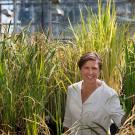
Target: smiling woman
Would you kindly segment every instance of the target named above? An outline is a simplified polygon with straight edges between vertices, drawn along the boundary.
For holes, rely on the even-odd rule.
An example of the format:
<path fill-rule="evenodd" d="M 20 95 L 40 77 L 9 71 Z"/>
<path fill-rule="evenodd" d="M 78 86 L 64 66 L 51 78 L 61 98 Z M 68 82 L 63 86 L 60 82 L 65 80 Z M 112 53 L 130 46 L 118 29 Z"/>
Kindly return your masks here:
<path fill-rule="evenodd" d="M 78 64 L 78 65 L 82 79 L 82 81 L 73 84 L 68 87 L 67 100 L 65 112 L 65 115 L 63 124 L 65 128 L 65 132 L 69 129 L 68 133 L 69 131 L 73 135 L 96 135 L 98 134 L 102 135 L 106 135 L 109 131 L 110 126 L 112 121 L 119 127 L 121 126 L 121 120 L 124 114 L 124 112 L 121 107 L 120 103 L 119 98 L 116 92 L 103 81 L 98 79 L 99 77 L 102 66 L 102 63 L 100 58 L 97 54 L 92 52 L 89 52 L 80 57 Z"/>
<path fill-rule="evenodd" d="M 97 80 L 100 74 L 100 70 L 102 66 L 100 58 L 99 59 L 98 55 L 95 54 L 97 53 L 88 53 L 86 54 L 80 58 L 80 62 L 79 60 L 78 64 L 83 81 L 84 80 L 82 84 L 81 94 L 82 102 L 82 103 L 85 102 L 86 99 L 91 95 L 94 90 L 96 90 L 100 85 L 101 87 L 101 81 Z"/>

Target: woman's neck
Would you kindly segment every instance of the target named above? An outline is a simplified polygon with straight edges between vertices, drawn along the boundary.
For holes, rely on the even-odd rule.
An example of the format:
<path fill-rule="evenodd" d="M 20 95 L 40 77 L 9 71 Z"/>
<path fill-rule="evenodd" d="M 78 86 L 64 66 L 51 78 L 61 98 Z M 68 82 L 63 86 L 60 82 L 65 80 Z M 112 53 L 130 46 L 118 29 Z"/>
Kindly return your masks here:
<path fill-rule="evenodd" d="M 82 89 L 85 91 L 92 91 L 96 90 L 100 85 L 101 87 L 101 81 L 100 80 L 96 80 L 96 82 L 94 83 L 90 83 L 87 81 L 83 81 L 82 85 Z"/>

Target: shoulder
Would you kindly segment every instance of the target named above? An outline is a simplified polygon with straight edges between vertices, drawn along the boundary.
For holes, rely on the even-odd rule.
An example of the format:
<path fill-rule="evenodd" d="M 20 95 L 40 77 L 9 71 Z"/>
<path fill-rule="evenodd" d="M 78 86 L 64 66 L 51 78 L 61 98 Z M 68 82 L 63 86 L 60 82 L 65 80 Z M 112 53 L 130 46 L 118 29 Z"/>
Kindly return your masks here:
<path fill-rule="evenodd" d="M 106 100 L 107 99 L 115 96 L 118 96 L 117 92 L 115 91 L 117 90 L 115 90 L 109 86 L 104 82 L 103 82 L 102 86 L 103 84 L 102 88 L 103 86 L 102 94 Z"/>
<path fill-rule="evenodd" d="M 68 86 L 68 91 L 75 91 L 80 89 L 81 87 L 82 81 L 81 81 L 74 83 Z"/>

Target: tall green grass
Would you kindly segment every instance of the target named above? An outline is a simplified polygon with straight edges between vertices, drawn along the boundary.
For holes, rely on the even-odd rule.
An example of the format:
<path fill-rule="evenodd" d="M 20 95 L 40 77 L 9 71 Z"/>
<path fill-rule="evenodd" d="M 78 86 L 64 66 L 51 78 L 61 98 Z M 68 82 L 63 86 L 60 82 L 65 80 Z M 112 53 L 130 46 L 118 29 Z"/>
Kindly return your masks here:
<path fill-rule="evenodd" d="M 135 104 L 135 82 L 134 84 L 135 80 L 135 46 L 133 41 L 131 39 L 128 44 L 125 45 L 125 69 L 123 75 L 123 90 L 125 103 L 125 107 L 128 114 L 130 113 L 132 109 Z"/>
<path fill-rule="evenodd" d="M 51 122 L 55 123 L 57 130 L 57 134 L 61 134 L 62 130 L 62 123 L 64 115 L 66 92 L 67 86 L 75 81 L 79 80 L 78 77 L 76 63 L 77 59 L 76 55 L 78 50 L 76 46 L 73 50 L 73 46 L 68 44 L 63 44 L 62 42 L 54 40 L 49 40 L 47 36 L 43 33 L 37 33 L 31 36 L 24 30 L 19 34 L 11 35 L 5 34 L 1 36 L 0 67 L 0 102 L 1 100 L 0 109 L 0 120 L 1 118 L 0 124 L 2 125 L 1 130 L 7 133 L 20 132 L 24 134 L 33 135 L 33 134 L 37 135 L 40 131 L 44 130 L 49 133 L 45 125 L 42 121 L 49 117 Z"/>
<path fill-rule="evenodd" d="M 1 47 L 0 68 L 0 77 L 1 109 L 1 120 L 2 118 L 1 124 L 5 125 L 3 128 L 7 130 L 9 124 L 12 128 L 11 132 L 15 132 L 16 128 L 21 128 L 21 130 L 26 133 L 28 131 L 28 134 L 36 134 L 38 125 L 25 120 L 27 119 L 32 121 L 36 121 L 40 123 L 36 117 L 36 116 L 45 117 L 46 112 L 44 110 L 48 110 L 55 120 L 60 114 L 61 110 L 59 110 L 61 106 L 61 101 L 59 101 L 60 96 L 59 92 L 63 92 L 58 89 L 58 81 L 57 83 L 55 77 L 59 69 L 59 62 L 56 58 L 56 51 L 61 47 L 55 45 L 52 43 L 47 43 L 45 38 L 43 35 L 42 39 L 36 39 L 40 37 L 36 37 L 34 44 L 30 44 L 30 40 L 28 38 L 27 34 L 21 33 L 19 35 L 8 38 L 6 37 L 3 38 Z M 49 95 L 56 98 L 51 98 L 50 104 L 48 104 L 49 100 Z M 25 131 L 27 126 L 27 128 L 32 130 Z M 59 80 L 58 75 L 57 80 Z M 60 102 L 57 104 L 55 103 Z"/>
<path fill-rule="evenodd" d="M 134 71 L 133 59 L 135 53 L 133 47 L 123 47 L 129 44 L 126 36 L 127 28 L 120 26 L 116 23 L 116 18 L 115 7 L 111 8 L 111 3 L 109 2 L 104 9 L 101 3 L 99 3 L 98 11 L 98 15 L 95 15 L 91 10 L 87 8 L 88 15 L 87 22 L 84 21 L 83 14 L 81 11 L 81 24 L 74 28 L 70 22 L 70 24 L 74 37 L 74 41 L 66 43 L 56 40 L 51 39 L 45 33 L 35 33 L 34 35 L 30 35 L 25 28 L 20 34 L 9 34 L 6 32 L 0 36 L 0 131 L 6 134 L 15 134 L 16 131 L 26 135 L 36 135 L 40 133 L 49 135 L 49 129 L 46 124 L 47 123 L 46 119 L 50 118 L 51 122 L 56 124 L 57 134 L 58 135 L 62 134 L 62 123 L 64 115 L 67 86 L 81 79 L 77 65 L 77 61 L 82 54 L 88 51 L 96 51 L 102 56 L 103 62 L 103 68 L 101 76 L 108 84 L 120 92 L 123 82 L 126 98 L 133 95 L 135 91 L 130 89 L 130 78 L 133 78 L 133 72 L 128 71 Z M 128 76 L 129 81 L 125 82 L 121 81 L 124 73 L 124 77 Z M 126 68 L 125 72 L 123 72 L 125 66 Z M 125 58 L 127 62 L 123 62 Z M 132 107 L 128 107 L 130 111 Z"/>
<path fill-rule="evenodd" d="M 82 12 L 80 12 L 81 16 L 81 21 L 80 19 L 81 24 L 78 27 L 74 28 L 73 27 L 71 23 L 70 24 L 72 30 L 75 38 L 75 43 L 79 49 L 78 55 L 80 55 L 86 52 L 91 51 L 98 52 L 101 56 L 103 60 L 103 68 L 102 77 L 107 83 L 118 91 L 122 88 L 120 88 L 120 83 L 122 79 L 121 76 L 119 69 L 123 67 L 123 60 L 122 62 L 123 56 L 123 47 L 126 41 L 125 40 L 125 34 L 127 30 L 128 29 L 124 26 L 117 24 L 116 20 L 116 16 L 115 5 L 112 5 L 111 1 L 107 1 L 106 7 L 103 7 L 101 1 L 99 1 L 98 6 L 98 14 L 94 14 L 89 8 L 86 8 L 88 15 L 88 17 L 86 23 Z"/>

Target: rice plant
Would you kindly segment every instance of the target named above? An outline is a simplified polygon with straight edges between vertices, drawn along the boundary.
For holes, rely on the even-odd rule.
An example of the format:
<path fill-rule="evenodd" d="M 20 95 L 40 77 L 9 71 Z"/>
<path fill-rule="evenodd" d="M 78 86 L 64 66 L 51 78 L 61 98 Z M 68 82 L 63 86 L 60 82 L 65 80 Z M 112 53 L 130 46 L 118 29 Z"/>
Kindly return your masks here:
<path fill-rule="evenodd" d="M 86 9 L 88 13 L 88 16 L 86 22 L 85 22 L 82 11 L 81 13 L 80 11 L 81 17 L 81 25 L 80 25 L 74 29 L 74 28 L 70 22 L 71 29 L 73 32 L 75 39 L 75 43 L 79 49 L 78 55 L 80 55 L 83 53 L 90 51 L 98 52 L 101 56 L 103 60 L 103 67 L 102 78 L 111 86 L 119 92 L 120 92 L 121 86 L 120 82 L 122 80 L 120 71 L 118 70 L 123 67 L 123 47 L 126 41 L 125 40 L 125 35 L 127 31 L 127 28 L 123 25 L 124 26 L 119 26 L 116 21 L 116 14 L 115 7 L 114 3 L 113 6 L 109 0 L 104 8 L 100 0 L 98 3 L 98 14 L 94 14 L 91 9 L 87 8 Z"/>
<path fill-rule="evenodd" d="M 135 131 L 135 106 L 134 106 L 131 112 L 131 113 L 127 119 L 124 123 L 122 127 L 120 129 L 119 134 L 122 135 L 134 135 Z"/>
<path fill-rule="evenodd" d="M 126 112 L 129 114 L 135 104 L 135 82 L 134 84 L 135 80 L 135 46 L 132 40 L 129 40 L 128 44 L 125 45 L 125 70 L 123 72 L 123 90 L 122 88 L 123 92 L 123 99 L 125 100 L 124 104 L 125 103 Z"/>
<path fill-rule="evenodd" d="M 111 86 L 120 91 L 123 83 L 124 83 L 125 99 L 127 108 L 131 109 L 131 105 L 127 102 L 129 97 L 134 95 L 134 85 L 132 82 L 132 90 L 131 88 L 130 80 L 134 81 L 134 51 L 134 47 L 129 46 L 124 48 L 124 46 L 129 44 L 125 34 L 128 28 L 120 26 L 116 23 L 115 7 L 111 8 L 111 4 L 109 1 L 104 9 L 99 1 L 98 15 L 95 15 L 91 10 L 87 8 L 88 16 L 87 22 L 84 21 L 83 14 L 81 11 L 81 25 L 77 25 L 75 29 L 70 22 L 70 24 L 75 40 L 67 43 L 64 43 L 58 40 L 51 39 L 47 34 L 41 33 L 29 34 L 26 27 L 20 34 L 8 34 L 8 32 L 1 34 L 0 39 L 0 134 L 15 134 L 20 133 L 25 135 L 50 134 L 49 122 L 51 122 L 56 130 L 55 134 L 59 135 L 62 134 L 62 123 L 64 114 L 67 86 L 81 79 L 79 74 L 79 70 L 76 64 L 81 54 L 88 51 L 96 51 L 103 57 L 103 69 L 101 77 Z M 122 81 L 122 72 L 126 78 L 126 82 Z M 126 70 L 123 72 L 124 66 Z M 124 58 L 127 61 L 123 62 Z"/>

